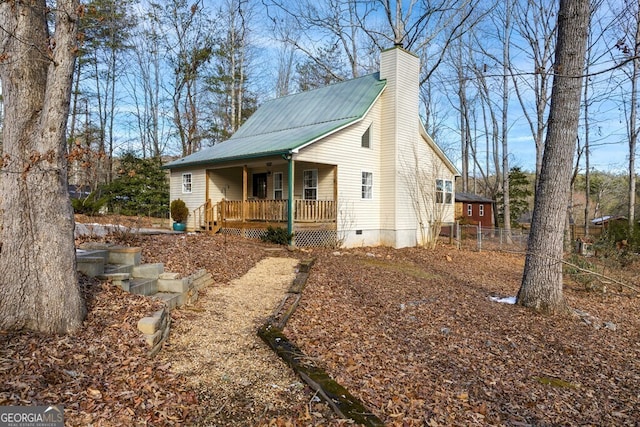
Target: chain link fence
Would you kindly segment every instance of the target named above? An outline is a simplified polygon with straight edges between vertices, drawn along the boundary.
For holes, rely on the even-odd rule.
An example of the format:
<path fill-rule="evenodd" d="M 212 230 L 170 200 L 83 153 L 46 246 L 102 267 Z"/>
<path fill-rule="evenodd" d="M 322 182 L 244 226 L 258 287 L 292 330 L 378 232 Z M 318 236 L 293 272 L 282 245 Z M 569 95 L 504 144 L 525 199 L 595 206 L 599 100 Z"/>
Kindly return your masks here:
<path fill-rule="evenodd" d="M 521 252 L 526 252 L 529 229 L 513 229 L 508 232 L 503 228 L 483 227 L 480 225 L 469 225 L 453 224 L 442 228 L 441 237 L 449 240 L 449 243 L 456 245 L 458 248 L 478 251 L 487 250 L 505 250 Z"/>

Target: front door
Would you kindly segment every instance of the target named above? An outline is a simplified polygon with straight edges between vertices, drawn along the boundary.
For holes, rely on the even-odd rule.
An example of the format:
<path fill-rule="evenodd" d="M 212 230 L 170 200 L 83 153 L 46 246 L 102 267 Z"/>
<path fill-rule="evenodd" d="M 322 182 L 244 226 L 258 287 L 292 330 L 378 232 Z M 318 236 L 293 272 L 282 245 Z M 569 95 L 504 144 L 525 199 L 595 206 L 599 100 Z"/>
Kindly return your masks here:
<path fill-rule="evenodd" d="M 267 174 L 265 173 L 252 174 L 253 193 L 253 197 L 260 199 L 267 199 Z"/>

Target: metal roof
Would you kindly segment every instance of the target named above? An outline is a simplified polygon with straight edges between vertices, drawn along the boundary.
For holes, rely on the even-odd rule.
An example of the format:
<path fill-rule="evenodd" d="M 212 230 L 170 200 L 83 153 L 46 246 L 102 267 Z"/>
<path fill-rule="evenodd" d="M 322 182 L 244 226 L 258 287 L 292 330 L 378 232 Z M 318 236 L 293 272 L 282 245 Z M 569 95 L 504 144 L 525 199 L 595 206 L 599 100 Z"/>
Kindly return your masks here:
<path fill-rule="evenodd" d="M 369 75 L 317 89 L 275 99 L 264 103 L 240 128 L 231 138 L 226 141 L 166 164 L 163 168 L 173 168 L 214 163 L 249 158 L 256 158 L 289 153 L 309 143 L 313 142 L 363 118 L 385 87 L 386 81 L 380 79 L 378 72 Z"/>

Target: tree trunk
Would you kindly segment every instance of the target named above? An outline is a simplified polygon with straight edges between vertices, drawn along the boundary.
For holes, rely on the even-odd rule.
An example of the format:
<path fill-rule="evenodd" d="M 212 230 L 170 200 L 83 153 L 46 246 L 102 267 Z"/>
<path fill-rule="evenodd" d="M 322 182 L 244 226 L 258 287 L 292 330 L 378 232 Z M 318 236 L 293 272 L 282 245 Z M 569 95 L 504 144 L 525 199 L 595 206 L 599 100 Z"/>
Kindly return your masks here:
<path fill-rule="evenodd" d="M 635 159 L 638 136 L 637 115 L 638 87 L 640 76 L 640 60 L 638 56 L 640 53 L 640 3 L 637 7 L 635 19 L 636 30 L 634 40 L 635 42 L 633 64 L 633 69 L 631 81 L 631 91 L 630 116 L 629 126 L 630 130 L 629 151 L 629 189 L 628 216 L 629 236 L 632 236 L 635 224 L 636 177 L 635 166 Z"/>
<path fill-rule="evenodd" d="M 563 312 L 566 308 L 562 286 L 562 265 L 564 228 L 569 194 L 574 152 L 577 136 L 580 107 L 581 88 L 588 30 L 589 0 L 561 0 L 558 18 L 558 36 L 556 50 L 554 83 L 552 93 L 548 130 L 539 182 L 536 194 L 532 224 L 522 283 L 517 298 L 518 304 L 547 313 Z"/>
<path fill-rule="evenodd" d="M 2 245 L 0 260 L 0 329 L 29 329 L 49 333 L 68 333 L 81 326 L 85 311 L 77 280 L 74 240 L 74 220 L 67 189 L 67 175 L 65 130 L 68 114 L 76 44 L 78 0 L 61 0 L 51 9 L 56 11 L 55 34 L 49 39 L 47 27 L 47 2 L 42 0 L 27 2 L 0 2 L 0 25 L 5 29 L 12 29 L 12 33 L 3 32 L 0 40 L 3 60 L 0 66 L 0 75 L 5 105 L 6 121 L 3 130 L 3 155 L 1 193 L 2 230 L 0 234 Z"/>
<path fill-rule="evenodd" d="M 508 117 L 509 95 L 508 72 L 510 65 L 510 53 L 509 49 L 511 30 L 511 2 L 508 0 L 505 3 L 505 18 L 504 29 L 505 33 L 504 37 L 503 58 L 503 79 L 502 132 L 501 136 L 502 142 L 502 182 L 504 230 L 507 244 L 512 244 L 511 231 L 511 219 L 509 178 L 508 133 Z M 497 172 L 495 176 L 500 176 Z"/>

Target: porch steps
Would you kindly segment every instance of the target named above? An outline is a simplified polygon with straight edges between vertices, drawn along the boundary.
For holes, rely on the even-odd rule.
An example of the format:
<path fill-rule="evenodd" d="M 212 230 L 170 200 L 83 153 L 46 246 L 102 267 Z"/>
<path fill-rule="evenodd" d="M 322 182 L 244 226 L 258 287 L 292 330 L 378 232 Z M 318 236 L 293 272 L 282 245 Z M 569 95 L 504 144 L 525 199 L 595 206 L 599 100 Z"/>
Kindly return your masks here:
<path fill-rule="evenodd" d="M 212 222 L 205 223 L 200 225 L 199 230 L 199 231 L 203 231 L 208 233 L 211 234 L 215 234 L 221 230 L 222 226 L 222 225 L 220 221 L 210 221 Z"/>

